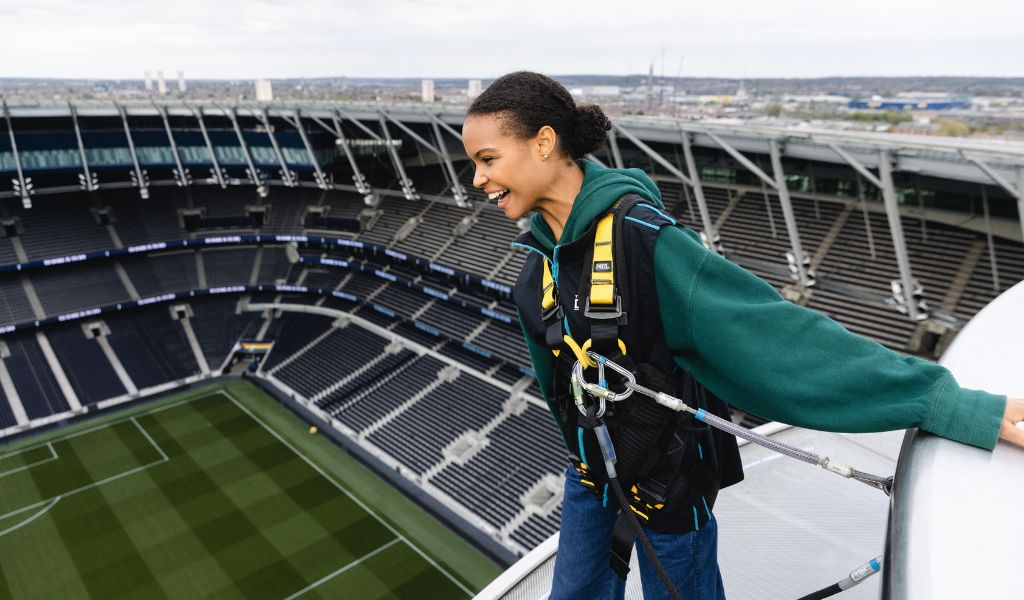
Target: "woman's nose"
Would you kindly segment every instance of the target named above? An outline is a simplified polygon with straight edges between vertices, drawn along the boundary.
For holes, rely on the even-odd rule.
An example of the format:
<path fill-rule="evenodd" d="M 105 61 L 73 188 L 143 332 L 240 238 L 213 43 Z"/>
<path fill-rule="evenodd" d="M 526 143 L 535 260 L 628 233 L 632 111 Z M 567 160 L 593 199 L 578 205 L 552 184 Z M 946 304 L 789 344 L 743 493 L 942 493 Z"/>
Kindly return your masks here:
<path fill-rule="evenodd" d="M 487 180 L 485 176 L 481 173 L 479 169 L 474 170 L 473 186 L 476 188 L 483 188 Z"/>

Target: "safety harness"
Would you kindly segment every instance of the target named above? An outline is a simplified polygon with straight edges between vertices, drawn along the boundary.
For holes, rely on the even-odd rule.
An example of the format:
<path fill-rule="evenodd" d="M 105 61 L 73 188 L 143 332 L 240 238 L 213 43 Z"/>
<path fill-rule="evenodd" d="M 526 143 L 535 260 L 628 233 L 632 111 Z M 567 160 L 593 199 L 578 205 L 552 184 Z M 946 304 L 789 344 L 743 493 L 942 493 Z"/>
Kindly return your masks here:
<path fill-rule="evenodd" d="M 581 392 L 580 382 L 572 378 L 573 367 L 578 364 L 590 374 L 589 382 L 603 388 L 622 388 L 626 378 L 605 368 L 608 360 L 627 367 L 633 379 L 653 388 L 675 390 L 694 404 L 728 416 L 728 406 L 708 393 L 697 381 L 680 370 L 674 376 L 647 362 L 635 362 L 625 342 L 623 329 L 629 324 L 626 261 L 615 259 L 624 255 L 621 231 L 624 216 L 644 198 L 629 194 L 614 204 L 610 211 L 598 219 L 593 229 L 593 241 L 585 256 L 578 288 L 589 336 L 581 343 L 571 335 L 559 295 L 557 276 L 548 260 L 543 261 L 541 308 L 545 343 L 556 359 L 554 397 L 561 410 L 563 433 L 567 440 L 575 441 L 576 450 L 569 457 L 583 484 L 593 491 L 598 501 L 607 506 L 612 480 L 616 479 L 628 493 L 613 532 L 611 547 L 611 566 L 625 580 L 632 549 L 643 529 L 630 523 L 633 519 L 656 531 L 683 533 L 700 528 L 709 518 L 719 489 L 742 479 L 735 439 L 728 435 L 715 436 L 710 427 L 649 400 L 613 406 L 600 399 Z M 596 428 L 607 432 L 617 457 L 616 478 L 605 470 Z M 730 448 L 735 457 L 730 463 L 728 477 L 721 479 L 714 447 Z"/>
<path fill-rule="evenodd" d="M 528 232 L 514 243 L 538 252 L 544 260 L 527 259 L 514 293 L 526 333 L 545 345 L 556 359 L 549 401 L 581 481 L 606 507 L 610 493 L 620 506 L 619 517 L 613 529 L 610 560 L 613 571 L 625 579 L 633 544 L 639 539 L 670 596 L 679 597 L 644 531 L 683 533 L 697 529 L 710 518 L 718 490 L 743 479 L 737 443 L 739 437 L 845 477 L 855 479 L 889 493 L 893 480 L 855 470 L 830 459 L 761 435 L 732 423 L 727 405 L 674 363 L 661 336 L 661 317 L 654 293 L 653 268 L 643 258 L 652 256 L 658 229 L 675 221 L 637 195 L 625 195 L 578 240 L 556 248 L 548 258 Z M 821 598 L 852 586 L 879 569 L 874 559 L 842 581 L 803 599 Z M 582 257 L 580 278 L 574 282 L 569 272 L 559 277 L 559 248 L 578 257 L 591 234 L 593 238 Z M 530 298 L 536 307 L 536 280 L 541 276 L 540 312 L 530 312 Z M 568 297 L 577 292 L 573 303 L 559 297 L 559 282 L 567 283 Z M 588 329 L 589 337 L 581 344 L 571 331 Z M 639 223 L 625 235 L 624 218 Z M 576 308 L 581 295 L 585 301 L 582 321 Z M 632 256 L 632 273 L 627 273 L 624 256 Z"/>

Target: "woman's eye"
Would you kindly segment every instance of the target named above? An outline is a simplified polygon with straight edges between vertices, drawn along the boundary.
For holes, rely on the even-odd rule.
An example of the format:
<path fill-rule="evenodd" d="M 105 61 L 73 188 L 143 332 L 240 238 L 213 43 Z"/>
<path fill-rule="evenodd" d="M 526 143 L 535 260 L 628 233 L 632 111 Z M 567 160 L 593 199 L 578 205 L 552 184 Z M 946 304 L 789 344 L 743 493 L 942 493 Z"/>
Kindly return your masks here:
<path fill-rule="evenodd" d="M 492 157 L 484 157 L 481 159 L 484 164 L 489 165 L 493 159 Z"/>

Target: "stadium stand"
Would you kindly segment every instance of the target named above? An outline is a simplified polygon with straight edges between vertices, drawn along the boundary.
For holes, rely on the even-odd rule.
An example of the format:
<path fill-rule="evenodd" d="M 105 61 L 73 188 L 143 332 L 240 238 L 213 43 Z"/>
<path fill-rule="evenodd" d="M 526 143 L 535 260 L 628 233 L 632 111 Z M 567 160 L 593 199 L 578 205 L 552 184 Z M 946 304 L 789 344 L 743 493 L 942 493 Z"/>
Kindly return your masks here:
<path fill-rule="evenodd" d="M 142 298 L 224 286 L 289 284 L 353 294 L 358 301 L 298 292 L 267 291 L 211 298 L 179 297 L 172 302 L 94 317 L 110 330 L 104 341 L 140 392 L 203 376 L 199 358 L 214 372 L 227 362 L 237 340 L 260 335 L 274 344 L 257 373 L 323 413 L 429 493 L 438 493 L 481 521 L 485 530 L 515 552 L 524 553 L 557 529 L 561 512 L 529 506 L 524 494 L 545 478 L 558 477 L 564 466 L 563 447 L 529 372 L 530 363 L 508 294 L 467 284 L 468 279 L 383 255 L 346 248 L 298 247 L 299 255 L 314 260 L 322 256 L 352 262 L 352 268 L 290 262 L 282 243 L 135 253 L 130 256 L 0 274 L 0 326 L 38 319 L 29 296 L 36 296 L 46 317 L 133 299 L 129 285 Z M 377 208 L 367 210 L 361 197 L 351 192 L 276 189 L 266 203 L 270 220 L 256 234 L 301 235 L 316 231 L 378 244 L 418 260 L 511 286 L 526 255 L 506 245 L 520 230 L 489 204 L 463 209 L 438 200 L 410 201 L 386 195 Z M 258 203 L 249 191 L 194 189 L 191 199 L 176 190 L 154 189 L 150 200 L 141 201 L 135 191 L 105 190 L 92 199 L 76 193 L 37 199 L 32 210 L 12 209 L 24 232 L 10 239 L 0 237 L 0 262 L 18 263 L 18 244 L 30 260 L 197 237 L 181 227 L 179 209 L 205 209 L 206 226 L 252 228 L 245 207 Z M 844 203 L 794 198 L 793 205 L 805 251 L 812 256 L 824 247 L 808 306 L 831 316 L 849 328 L 905 353 L 922 328 L 883 303 L 898 272 L 884 214 L 869 213 L 876 255 L 872 260 L 863 216 Z M 994 286 L 985 237 L 972 231 L 904 217 L 903 224 L 916 277 L 923 283 L 927 302 L 965 320 L 1010 283 L 1024 279 L 1024 248 L 997 238 L 994 247 L 1001 285 Z M 790 283 L 783 256 L 791 249 L 778 197 L 751 189 L 711 185 L 704 187 L 709 208 L 730 258 L 782 289 Z M 48 327 L 43 332 L 80 404 L 89 405 L 129 393 L 98 340 L 88 338 L 78 322 Z M 10 355 L 3 360 L 29 419 L 66 413 L 71 407 L 33 331 L 3 336 Z M 668 210 L 688 226 L 701 229 L 694 201 L 680 185 L 660 180 Z M 314 306 L 351 313 L 351 324 L 320 313 L 238 311 L 247 301 Z M 414 180 L 421 194 L 444 193 L 448 184 L 439 168 L 417 169 Z M 451 449 L 468 431 L 481 440 L 464 459 L 451 454 Z M 328 217 L 307 229 L 303 218 L 309 205 L 328 207 Z M 0 429 L 18 422 L 0 389 Z M 527 398 L 519 410 L 508 407 L 522 385 Z M 344 230 L 341 220 L 372 225 L 357 233 Z M 371 179 L 387 188 L 395 179 L 380 170 Z M 89 207 L 109 207 L 107 228 Z"/>
<path fill-rule="evenodd" d="M 35 332 L 26 332 L 3 338 L 11 354 L 4 359 L 5 365 L 24 408 L 29 419 L 37 419 L 68 411 L 70 407 L 41 349 Z"/>

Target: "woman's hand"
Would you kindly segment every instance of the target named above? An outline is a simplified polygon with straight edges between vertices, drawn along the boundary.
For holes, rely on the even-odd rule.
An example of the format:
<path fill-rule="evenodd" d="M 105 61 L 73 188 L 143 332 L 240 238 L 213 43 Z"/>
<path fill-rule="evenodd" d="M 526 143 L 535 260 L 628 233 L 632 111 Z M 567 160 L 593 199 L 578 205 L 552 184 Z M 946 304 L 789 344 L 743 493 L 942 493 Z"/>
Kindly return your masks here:
<path fill-rule="evenodd" d="M 1024 429 L 1018 427 L 1017 424 L 1024 420 L 1024 399 L 1008 399 L 999 435 L 999 438 L 1020 446 L 1024 447 Z"/>

